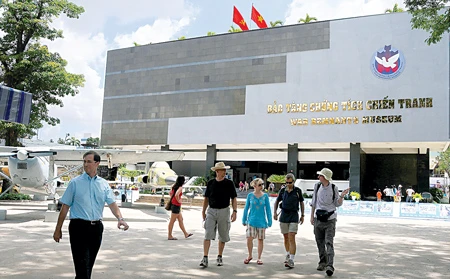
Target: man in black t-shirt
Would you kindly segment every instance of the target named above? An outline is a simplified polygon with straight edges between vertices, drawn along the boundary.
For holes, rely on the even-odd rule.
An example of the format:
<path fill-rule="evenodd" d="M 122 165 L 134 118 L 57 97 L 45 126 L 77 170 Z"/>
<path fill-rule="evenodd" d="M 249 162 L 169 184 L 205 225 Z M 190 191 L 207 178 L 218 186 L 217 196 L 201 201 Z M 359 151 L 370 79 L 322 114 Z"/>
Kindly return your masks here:
<path fill-rule="evenodd" d="M 218 267 L 223 265 L 222 256 L 225 245 L 230 239 L 229 232 L 232 222 L 236 221 L 237 209 L 237 195 L 234 183 L 230 180 L 225 178 L 226 170 L 231 167 L 225 165 L 222 161 L 215 164 L 215 166 L 210 169 L 216 172 L 216 177 L 208 182 L 204 198 L 202 213 L 202 217 L 204 221 L 205 237 L 203 245 L 204 251 L 204 256 L 199 266 L 208 267 L 208 257 L 211 240 L 214 240 L 216 236 L 216 230 L 218 230 L 219 238 L 217 263 Z M 233 212 L 230 219 L 230 199 L 232 203 Z"/>

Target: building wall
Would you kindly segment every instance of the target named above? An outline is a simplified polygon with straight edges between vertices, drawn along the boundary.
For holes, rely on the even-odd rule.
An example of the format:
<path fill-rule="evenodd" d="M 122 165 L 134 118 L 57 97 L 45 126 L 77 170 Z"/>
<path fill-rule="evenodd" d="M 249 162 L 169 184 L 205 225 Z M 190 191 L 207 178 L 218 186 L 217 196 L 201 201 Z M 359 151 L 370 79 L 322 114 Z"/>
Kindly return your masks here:
<path fill-rule="evenodd" d="M 229 144 L 300 143 L 326 143 L 375 142 L 422 142 L 449 141 L 449 38 L 445 35 L 439 44 L 428 46 L 424 41 L 429 35 L 421 30 L 411 30 L 409 13 L 400 13 L 330 21 L 330 48 L 300 52 L 287 53 L 286 83 L 250 85 L 246 86 L 245 115 L 230 115 L 224 116 L 169 119 L 168 144 Z M 371 63 L 377 51 L 389 45 L 403 53 L 405 66 L 403 72 L 394 79 L 381 79 L 372 72 Z M 400 103 L 406 99 L 412 103 L 420 99 L 429 99 L 431 106 L 425 107 L 401 107 Z M 393 100 L 394 107 L 371 109 L 370 104 L 373 100 L 383 105 L 383 100 Z M 213 133 L 204 133 L 204 127 L 211 127 L 215 123 L 224 123 L 227 128 L 218 130 Z M 344 124 L 320 124 L 318 119 L 345 119 Z M 306 110 L 288 112 L 287 105 L 306 106 Z M 349 101 L 362 105 L 348 111 L 345 105 Z M 274 131 L 262 137 L 255 129 Z M 313 111 L 312 109 L 323 104 L 327 105 L 325 110 Z M 376 123 L 363 123 L 368 118 L 382 120 Z M 274 104 L 282 107 L 282 112 L 272 110 Z M 189 132 L 191 136 L 187 139 L 179 136 Z M 331 103 L 333 110 L 328 110 Z"/>
<path fill-rule="evenodd" d="M 245 115 L 246 85 L 281 83 L 286 82 L 286 53 L 298 52 L 329 48 L 329 21 L 306 25 L 297 25 L 280 28 L 275 28 L 197 38 L 109 51 L 107 58 L 102 126 L 102 144 L 167 144 L 168 119 L 187 117 L 208 117 L 222 115 Z"/>

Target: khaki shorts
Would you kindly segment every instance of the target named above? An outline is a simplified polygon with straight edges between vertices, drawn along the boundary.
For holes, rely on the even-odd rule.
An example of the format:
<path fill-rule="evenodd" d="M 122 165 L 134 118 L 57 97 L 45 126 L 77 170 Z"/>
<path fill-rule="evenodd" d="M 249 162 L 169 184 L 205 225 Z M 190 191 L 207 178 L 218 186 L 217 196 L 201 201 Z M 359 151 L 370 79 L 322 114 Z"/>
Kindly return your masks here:
<path fill-rule="evenodd" d="M 246 233 L 246 237 L 248 238 L 250 237 L 258 239 L 265 239 L 265 228 L 256 228 L 249 225 L 247 225 Z"/>
<path fill-rule="evenodd" d="M 230 209 L 229 207 L 221 209 L 215 209 L 209 207 L 207 210 L 205 224 L 205 240 L 215 240 L 216 235 L 216 231 L 218 231 L 219 237 L 219 241 L 226 242 L 230 241 L 229 233 L 231 226 Z"/>
<path fill-rule="evenodd" d="M 298 229 L 298 223 L 284 223 L 280 222 L 280 229 L 282 234 L 295 233 L 297 233 Z"/>

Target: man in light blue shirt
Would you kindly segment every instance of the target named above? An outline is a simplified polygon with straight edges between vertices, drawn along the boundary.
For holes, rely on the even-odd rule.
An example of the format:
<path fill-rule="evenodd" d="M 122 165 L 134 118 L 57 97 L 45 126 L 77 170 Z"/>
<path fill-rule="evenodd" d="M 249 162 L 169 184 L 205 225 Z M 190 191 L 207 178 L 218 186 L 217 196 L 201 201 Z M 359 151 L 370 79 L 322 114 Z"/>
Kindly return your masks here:
<path fill-rule="evenodd" d="M 62 205 L 53 237 L 56 242 L 59 242 L 62 237 L 62 226 L 70 207 L 70 214 L 69 235 L 76 276 L 75 278 L 91 278 L 93 266 L 101 244 L 103 231 L 103 225 L 101 221 L 103 214 L 104 205 L 107 203 L 111 211 L 118 220 L 118 228 L 128 229 L 129 227 L 122 217 L 120 210 L 115 202 L 112 191 L 108 183 L 102 178 L 97 175 L 97 169 L 100 163 L 100 156 L 94 151 L 88 151 L 83 156 L 83 165 L 85 173 L 71 180 L 61 200 Z"/>

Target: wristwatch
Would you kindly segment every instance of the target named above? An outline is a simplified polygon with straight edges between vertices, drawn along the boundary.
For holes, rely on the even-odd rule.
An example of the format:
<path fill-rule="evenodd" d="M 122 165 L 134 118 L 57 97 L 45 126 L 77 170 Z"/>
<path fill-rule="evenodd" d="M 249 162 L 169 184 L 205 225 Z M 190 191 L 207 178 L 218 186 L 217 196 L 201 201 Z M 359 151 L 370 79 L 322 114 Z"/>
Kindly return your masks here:
<path fill-rule="evenodd" d="M 118 218 L 118 221 L 124 221 L 124 218 Z"/>
<path fill-rule="evenodd" d="M 233 210 L 234 213 L 237 213 L 237 210 Z"/>

